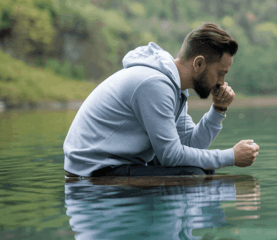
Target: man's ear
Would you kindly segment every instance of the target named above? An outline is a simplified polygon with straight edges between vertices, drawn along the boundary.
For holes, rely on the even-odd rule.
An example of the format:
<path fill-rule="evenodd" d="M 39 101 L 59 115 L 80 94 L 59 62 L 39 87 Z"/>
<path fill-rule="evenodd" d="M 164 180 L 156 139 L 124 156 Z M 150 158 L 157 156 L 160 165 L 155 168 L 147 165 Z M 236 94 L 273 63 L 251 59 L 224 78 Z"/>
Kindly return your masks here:
<path fill-rule="evenodd" d="M 206 66 L 205 57 L 201 55 L 200 55 L 196 57 L 195 58 L 193 62 L 193 66 L 194 70 L 196 73 L 201 73 L 204 69 L 205 71 Z"/>

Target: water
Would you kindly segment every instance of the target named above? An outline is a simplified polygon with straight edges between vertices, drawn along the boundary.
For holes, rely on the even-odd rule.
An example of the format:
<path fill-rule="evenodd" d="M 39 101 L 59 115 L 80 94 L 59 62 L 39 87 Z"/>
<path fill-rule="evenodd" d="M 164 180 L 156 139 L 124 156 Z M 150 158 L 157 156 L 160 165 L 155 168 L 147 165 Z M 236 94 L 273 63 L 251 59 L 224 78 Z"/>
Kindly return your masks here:
<path fill-rule="evenodd" d="M 277 239 L 277 207 L 275 203 L 277 194 L 276 174 L 277 166 L 276 160 L 277 152 L 276 134 L 277 108 L 250 108 L 228 110 L 223 129 L 212 145 L 211 149 L 229 149 L 242 139 L 253 139 L 260 147 L 260 153 L 252 167 L 245 168 L 229 167 L 217 170 L 217 176 L 206 178 L 179 177 L 125 178 L 86 179 L 80 180 L 64 178 L 62 144 L 76 111 L 44 112 L 8 112 L 0 114 L 0 239 L 128 239 L 251 239 Z M 189 110 L 191 115 L 196 123 L 203 114 L 204 110 Z"/>

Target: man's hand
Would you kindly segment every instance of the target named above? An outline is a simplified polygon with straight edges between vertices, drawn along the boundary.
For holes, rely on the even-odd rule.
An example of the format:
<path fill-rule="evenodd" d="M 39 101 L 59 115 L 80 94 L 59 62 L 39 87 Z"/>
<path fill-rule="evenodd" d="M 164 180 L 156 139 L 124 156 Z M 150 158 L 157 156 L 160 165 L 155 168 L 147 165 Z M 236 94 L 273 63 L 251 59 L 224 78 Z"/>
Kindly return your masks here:
<path fill-rule="evenodd" d="M 231 104 L 235 97 L 235 94 L 233 90 L 228 84 L 227 82 L 223 82 L 225 83 L 218 88 L 213 88 L 211 91 L 212 97 L 212 101 L 213 101 L 215 106 L 220 106 L 218 107 L 226 108 Z"/>
<path fill-rule="evenodd" d="M 259 147 L 257 144 L 254 145 L 250 145 L 255 141 L 251 140 L 242 140 L 233 147 L 234 152 L 235 156 L 235 166 L 242 167 L 244 167 L 251 166 L 255 160 L 255 157 L 258 155 Z"/>

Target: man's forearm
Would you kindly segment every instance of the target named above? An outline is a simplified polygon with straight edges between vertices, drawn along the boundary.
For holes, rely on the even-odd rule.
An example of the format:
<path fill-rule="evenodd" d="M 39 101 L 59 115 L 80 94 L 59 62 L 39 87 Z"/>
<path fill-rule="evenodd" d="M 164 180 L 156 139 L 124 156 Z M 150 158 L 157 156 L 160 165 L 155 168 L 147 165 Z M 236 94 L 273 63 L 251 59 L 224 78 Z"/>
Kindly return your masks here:
<path fill-rule="evenodd" d="M 182 125 L 181 123 L 178 129 L 179 134 L 181 141 L 182 144 L 187 146 L 196 148 L 201 149 L 207 149 L 214 140 L 222 128 L 222 121 L 225 119 L 226 115 L 219 114 L 215 109 L 211 106 L 209 111 L 202 117 L 198 124 L 194 125 L 191 120 L 192 119 L 188 116 L 184 116 L 184 121 Z M 183 126 L 183 128 L 180 127 Z"/>

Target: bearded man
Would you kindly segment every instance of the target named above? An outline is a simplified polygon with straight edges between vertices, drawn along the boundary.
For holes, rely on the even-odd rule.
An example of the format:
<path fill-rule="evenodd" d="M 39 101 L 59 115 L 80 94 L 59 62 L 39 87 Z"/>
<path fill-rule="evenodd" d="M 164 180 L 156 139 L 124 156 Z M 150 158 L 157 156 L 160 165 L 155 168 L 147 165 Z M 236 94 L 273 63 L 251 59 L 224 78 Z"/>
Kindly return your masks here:
<path fill-rule="evenodd" d="M 204 23 L 187 35 L 182 46 L 177 59 L 152 42 L 147 46 L 139 47 L 127 54 L 123 60 L 124 69 L 117 72 L 105 80 L 92 91 L 79 110 L 70 128 L 64 143 L 65 162 L 64 167 L 67 176 L 80 176 L 84 177 L 105 176 L 149 176 L 213 174 L 215 169 L 230 166 L 246 167 L 252 165 L 259 150 L 259 145 L 252 145 L 253 140 L 242 140 L 233 147 L 225 150 L 207 150 L 222 128 L 222 122 L 225 118 L 227 109 L 234 99 L 235 93 L 224 79 L 232 64 L 234 56 L 238 49 L 238 43 L 217 25 L 210 23 Z M 200 98 L 208 98 L 211 92 L 213 104 L 197 125 L 187 113 L 188 89 L 195 89 Z"/>

